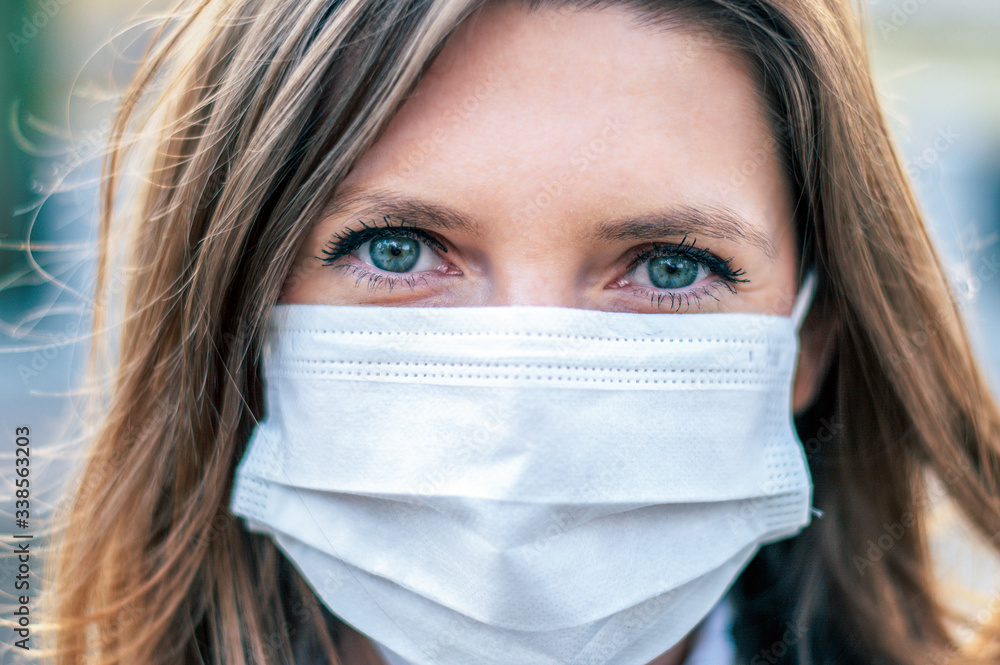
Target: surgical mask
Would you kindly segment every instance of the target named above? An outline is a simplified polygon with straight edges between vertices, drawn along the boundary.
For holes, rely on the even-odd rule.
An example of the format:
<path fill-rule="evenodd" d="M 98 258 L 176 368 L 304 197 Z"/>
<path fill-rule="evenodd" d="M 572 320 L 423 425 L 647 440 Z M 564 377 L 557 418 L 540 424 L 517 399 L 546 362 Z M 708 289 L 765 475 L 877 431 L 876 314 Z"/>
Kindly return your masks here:
<path fill-rule="evenodd" d="M 270 535 L 329 610 L 386 650 L 415 665 L 643 665 L 681 641 L 717 603 L 762 544 L 793 536 L 809 523 L 812 491 L 806 460 L 792 422 L 791 390 L 798 349 L 797 331 L 812 294 L 814 278 L 810 274 L 790 316 L 734 313 L 658 314 L 609 312 L 545 306 L 463 307 L 275 306 L 269 322 L 263 354 L 266 410 L 238 466 L 230 508 L 253 531 Z"/>

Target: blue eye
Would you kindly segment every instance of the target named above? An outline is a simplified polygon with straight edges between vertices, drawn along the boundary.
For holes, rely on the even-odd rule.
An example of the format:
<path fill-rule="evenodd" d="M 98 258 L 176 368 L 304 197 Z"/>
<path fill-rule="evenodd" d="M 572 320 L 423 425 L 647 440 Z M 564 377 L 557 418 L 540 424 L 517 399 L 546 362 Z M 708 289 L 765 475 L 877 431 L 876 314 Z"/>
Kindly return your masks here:
<path fill-rule="evenodd" d="M 394 225 L 385 217 L 385 227 L 369 226 L 361 221 L 362 229 L 344 229 L 334 237 L 322 251 L 320 259 L 324 265 L 333 267 L 342 259 L 356 252 L 358 260 L 362 263 L 389 273 L 406 273 L 434 269 L 440 262 L 437 252 L 447 253 L 447 248 L 439 241 L 421 229 L 407 225 Z M 427 245 L 432 251 L 423 252 L 421 245 Z"/>
<path fill-rule="evenodd" d="M 627 266 L 624 279 L 618 282 L 618 288 L 631 285 L 633 294 L 649 299 L 651 307 L 660 310 L 665 309 L 676 312 L 690 310 L 692 306 L 700 308 L 703 298 L 719 299 L 714 293 L 724 289 L 736 295 L 735 284 L 749 281 L 743 277 L 744 271 L 734 266 L 731 258 L 721 258 L 707 249 L 696 247 L 696 242 L 685 237 L 679 244 L 653 243 L 635 251 Z"/>
<path fill-rule="evenodd" d="M 743 271 L 734 267 L 730 259 L 722 259 L 706 249 L 696 247 L 693 239 L 689 244 L 686 237 L 678 244 L 653 243 L 651 247 L 640 250 L 632 258 L 626 271 L 634 276 L 629 281 L 641 288 L 670 291 L 682 289 L 700 283 L 713 274 L 718 276 L 723 284 L 731 288 L 734 283 L 748 281 L 741 278 Z M 645 270 L 642 269 L 643 264 L 647 264 Z"/>
<path fill-rule="evenodd" d="M 380 269 L 391 272 L 407 272 L 415 265 L 420 257 L 420 243 L 414 239 L 402 236 L 384 236 L 369 243 L 367 248 L 371 264 Z"/>
<path fill-rule="evenodd" d="M 394 222 L 387 215 L 381 224 L 370 225 L 359 220 L 360 228 L 344 228 L 330 239 L 317 258 L 324 265 L 357 275 L 355 286 L 366 280 L 369 291 L 384 290 L 391 292 L 397 284 L 406 284 L 412 291 L 421 283 L 429 289 L 445 288 L 436 280 L 463 275 L 461 271 L 448 263 L 443 256 L 448 250 L 441 241 L 429 233 L 404 221 Z M 696 247 L 697 241 L 686 236 L 678 243 L 653 242 L 630 250 L 622 276 L 606 288 L 616 289 L 631 287 L 631 296 L 649 300 L 651 309 L 680 312 L 701 306 L 702 299 L 720 300 L 714 294 L 724 289 L 736 295 L 735 284 L 746 282 L 743 270 L 734 266 L 731 258 L 722 258 L 706 248 Z"/>
<path fill-rule="evenodd" d="M 655 257 L 649 260 L 648 275 L 653 286 L 665 289 L 677 289 L 689 286 L 699 280 L 707 270 L 698 262 L 690 258 L 682 256 L 668 256 Z"/>

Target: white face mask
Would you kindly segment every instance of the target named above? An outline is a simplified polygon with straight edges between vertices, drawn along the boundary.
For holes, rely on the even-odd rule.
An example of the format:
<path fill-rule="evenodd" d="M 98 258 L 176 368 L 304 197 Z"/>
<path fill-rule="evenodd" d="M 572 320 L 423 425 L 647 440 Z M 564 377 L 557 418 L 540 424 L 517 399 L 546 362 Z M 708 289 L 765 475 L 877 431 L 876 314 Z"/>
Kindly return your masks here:
<path fill-rule="evenodd" d="M 791 317 L 752 314 L 636 314 L 534 306 L 422 308 L 279 304 L 272 313 L 264 354 L 266 417 L 256 428 L 238 469 L 230 508 L 252 531 L 270 534 L 332 613 L 411 663 L 422 665 L 643 665 L 679 642 L 714 606 L 762 544 L 792 536 L 809 523 L 812 485 L 791 415 L 791 389 L 797 354 L 797 330 L 811 297 L 814 278 L 809 275 Z"/>

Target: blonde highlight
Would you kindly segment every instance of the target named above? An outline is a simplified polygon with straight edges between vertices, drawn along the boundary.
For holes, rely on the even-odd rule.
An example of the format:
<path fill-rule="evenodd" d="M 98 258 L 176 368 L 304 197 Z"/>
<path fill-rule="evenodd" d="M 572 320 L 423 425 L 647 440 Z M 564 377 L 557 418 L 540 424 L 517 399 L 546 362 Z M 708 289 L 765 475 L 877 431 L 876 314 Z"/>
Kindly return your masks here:
<path fill-rule="evenodd" d="M 181 2 L 164 24 L 120 108 L 104 170 L 98 293 L 108 292 L 115 263 L 124 261 L 129 279 L 119 315 L 103 297 L 95 310 L 96 329 L 121 328 L 117 359 L 98 347 L 90 369 L 115 366 L 85 467 L 63 515 L 50 607 L 54 663 L 268 665 L 310 658 L 339 663 L 359 642 L 328 613 L 268 538 L 248 533 L 227 510 L 234 468 L 264 407 L 258 364 L 265 319 L 285 283 L 302 239 L 352 165 L 378 137 L 451 33 L 486 0 L 241 0 Z M 969 348 L 961 318 L 879 109 L 862 33 L 847 0 L 530 1 L 532 10 L 566 6 L 578 11 L 625 3 L 651 22 L 707 29 L 754 64 L 800 198 L 798 218 L 803 263 L 815 266 L 820 276 L 818 306 L 837 313 L 836 363 L 816 404 L 796 423 L 804 440 L 820 420 L 839 423 L 839 431 L 809 456 L 823 517 L 799 537 L 764 548 L 740 579 L 734 637 L 748 661 L 781 636 L 786 620 L 806 631 L 784 663 L 886 662 L 967 665 L 996 662 L 1000 622 L 982 626 L 978 655 L 958 647 L 946 627 L 947 611 L 939 599 L 927 553 L 925 473 L 948 479 L 948 494 L 986 539 L 1000 532 L 1000 414 Z M 859 571 L 855 557 L 884 527 L 906 516 L 911 523 L 886 556 Z M 147 159 L 133 208 L 122 208 L 119 190 L 134 159 Z M 910 354 L 905 340 L 932 328 L 920 356 Z"/>

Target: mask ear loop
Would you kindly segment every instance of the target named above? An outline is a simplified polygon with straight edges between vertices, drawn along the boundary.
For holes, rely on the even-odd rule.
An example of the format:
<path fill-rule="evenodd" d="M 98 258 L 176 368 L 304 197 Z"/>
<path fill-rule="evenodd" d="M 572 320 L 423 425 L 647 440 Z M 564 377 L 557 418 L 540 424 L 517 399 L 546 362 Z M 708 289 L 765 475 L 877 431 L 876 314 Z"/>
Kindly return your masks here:
<path fill-rule="evenodd" d="M 800 332 L 802 324 L 807 313 L 812 304 L 815 294 L 817 277 L 814 269 L 810 269 L 806 275 L 795 301 L 792 312 L 790 317 L 794 322 L 796 333 Z M 810 506 L 810 513 L 818 519 L 823 517 L 824 513 L 814 506 Z"/>
<path fill-rule="evenodd" d="M 812 304 L 815 295 L 816 283 L 816 275 L 814 269 L 810 269 L 806 275 L 800 288 L 793 307 L 793 310 L 790 316 L 795 325 L 796 333 L 800 331 L 803 322 L 808 311 Z"/>

